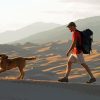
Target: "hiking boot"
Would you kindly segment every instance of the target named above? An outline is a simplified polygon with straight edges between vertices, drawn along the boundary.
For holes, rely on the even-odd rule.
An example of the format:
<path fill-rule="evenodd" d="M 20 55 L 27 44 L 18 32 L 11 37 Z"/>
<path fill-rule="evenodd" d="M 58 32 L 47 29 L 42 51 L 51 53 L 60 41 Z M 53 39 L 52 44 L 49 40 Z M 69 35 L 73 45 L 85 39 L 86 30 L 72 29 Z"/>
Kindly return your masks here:
<path fill-rule="evenodd" d="M 68 82 L 68 78 L 66 77 L 60 79 L 57 81 L 62 82 Z"/>
<path fill-rule="evenodd" d="M 91 78 L 90 80 L 85 83 L 92 83 L 96 81 L 96 78 Z"/>

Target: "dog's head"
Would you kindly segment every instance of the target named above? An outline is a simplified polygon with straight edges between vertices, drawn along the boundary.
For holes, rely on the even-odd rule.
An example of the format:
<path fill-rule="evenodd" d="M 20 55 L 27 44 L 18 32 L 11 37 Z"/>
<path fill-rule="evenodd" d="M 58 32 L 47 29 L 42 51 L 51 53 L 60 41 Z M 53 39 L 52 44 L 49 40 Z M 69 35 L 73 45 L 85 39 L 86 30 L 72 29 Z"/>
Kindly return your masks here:
<path fill-rule="evenodd" d="M 4 54 L 0 54 L 1 59 L 8 59 L 8 56 Z"/>

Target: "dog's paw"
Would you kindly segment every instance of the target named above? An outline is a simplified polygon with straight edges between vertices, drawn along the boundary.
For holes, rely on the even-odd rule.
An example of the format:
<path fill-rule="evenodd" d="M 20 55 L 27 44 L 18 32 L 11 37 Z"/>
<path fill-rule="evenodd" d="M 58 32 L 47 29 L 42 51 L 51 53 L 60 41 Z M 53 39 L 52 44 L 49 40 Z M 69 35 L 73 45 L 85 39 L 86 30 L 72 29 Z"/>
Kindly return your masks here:
<path fill-rule="evenodd" d="M 20 77 L 15 78 L 18 80 L 19 80 L 22 78 Z"/>
<path fill-rule="evenodd" d="M 34 60 L 38 58 L 34 57 Z"/>

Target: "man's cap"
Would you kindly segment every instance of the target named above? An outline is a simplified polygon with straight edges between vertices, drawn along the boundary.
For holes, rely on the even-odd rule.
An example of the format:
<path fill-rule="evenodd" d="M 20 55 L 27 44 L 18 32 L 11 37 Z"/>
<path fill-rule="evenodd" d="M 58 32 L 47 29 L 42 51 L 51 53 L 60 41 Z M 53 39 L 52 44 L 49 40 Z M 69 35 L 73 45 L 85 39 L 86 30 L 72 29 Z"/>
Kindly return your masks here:
<path fill-rule="evenodd" d="M 74 22 L 70 22 L 67 26 L 68 27 L 75 26 L 76 28 L 76 24 Z"/>

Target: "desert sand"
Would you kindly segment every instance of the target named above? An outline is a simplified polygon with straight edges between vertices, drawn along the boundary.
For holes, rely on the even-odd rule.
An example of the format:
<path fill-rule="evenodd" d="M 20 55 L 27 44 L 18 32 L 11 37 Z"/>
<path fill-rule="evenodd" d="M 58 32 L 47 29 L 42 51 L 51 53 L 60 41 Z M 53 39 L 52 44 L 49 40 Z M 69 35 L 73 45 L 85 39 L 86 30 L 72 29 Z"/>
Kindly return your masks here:
<path fill-rule="evenodd" d="M 33 80 L 35 81 L 25 80 L 18 81 L 10 80 L 1 80 L 0 83 L 0 100 L 52 100 L 50 99 L 55 100 L 75 100 L 73 99 L 82 100 L 100 100 L 100 85 L 95 84 L 91 85 L 86 84 L 72 83 L 61 83 L 46 81 L 37 81 Z"/>
<path fill-rule="evenodd" d="M 9 57 L 14 57 L 19 56 L 26 57 L 35 55 L 37 58 L 37 60 L 28 62 L 25 68 L 25 75 L 24 80 L 16 80 L 16 76 L 17 77 L 19 73 L 17 68 L 15 69 L 10 70 L 3 73 L 0 73 L 0 100 L 75 100 L 100 100 L 100 52 L 99 47 L 95 46 L 97 48 L 94 48 L 93 53 L 90 55 L 86 55 L 85 57 L 87 65 L 88 64 L 97 80 L 95 83 L 91 84 L 87 84 L 85 83 L 89 78 L 89 77 L 84 68 L 83 68 L 78 64 L 73 65 L 71 73 L 69 77 L 69 83 L 58 83 L 57 80 L 62 77 L 64 76 L 67 62 L 67 58 L 65 54 L 66 50 L 68 47 L 66 49 L 66 41 L 59 41 L 52 43 L 48 43 L 44 45 L 37 47 L 33 48 L 33 46 L 27 47 L 27 50 L 25 47 L 19 46 L 21 47 L 13 50 L 10 46 L 11 51 L 10 49 L 9 51 L 4 49 L 3 50 L 3 46 L 1 52 L 3 52 L 9 55 Z"/>

